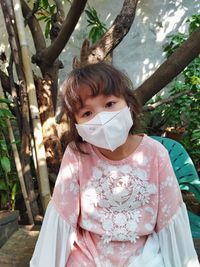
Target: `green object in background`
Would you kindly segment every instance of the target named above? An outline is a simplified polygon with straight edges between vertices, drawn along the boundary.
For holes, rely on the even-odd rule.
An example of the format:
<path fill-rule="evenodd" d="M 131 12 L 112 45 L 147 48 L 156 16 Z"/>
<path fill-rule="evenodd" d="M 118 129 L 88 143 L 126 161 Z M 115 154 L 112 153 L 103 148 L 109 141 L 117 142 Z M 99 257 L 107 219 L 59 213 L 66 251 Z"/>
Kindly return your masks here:
<path fill-rule="evenodd" d="M 160 142 L 168 151 L 171 162 L 181 190 L 184 191 L 192 192 L 195 196 L 198 202 L 199 204 L 200 202 L 200 180 L 198 174 L 192 161 L 189 155 L 183 146 L 178 142 L 172 139 L 164 137 L 156 136 L 150 136 L 154 139 Z M 193 238 L 200 238 L 200 216 L 197 215 L 191 211 L 188 210 L 188 214 L 192 233 Z"/>

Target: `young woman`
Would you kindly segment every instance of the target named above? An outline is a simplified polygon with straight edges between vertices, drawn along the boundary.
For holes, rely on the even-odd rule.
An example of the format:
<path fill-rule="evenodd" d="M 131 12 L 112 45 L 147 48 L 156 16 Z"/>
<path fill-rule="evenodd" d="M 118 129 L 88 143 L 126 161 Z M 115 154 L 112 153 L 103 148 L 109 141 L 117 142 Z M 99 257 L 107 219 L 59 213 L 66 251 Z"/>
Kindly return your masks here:
<path fill-rule="evenodd" d="M 200 267 L 194 247 L 185 205 L 166 150 L 161 144 L 144 134 L 136 134 L 139 105 L 133 94 L 132 85 L 129 79 L 121 72 L 112 66 L 105 63 L 98 63 L 74 70 L 70 73 L 63 85 L 63 96 L 69 121 L 71 141 L 65 151 L 53 194 L 46 213 L 39 238 L 30 265 L 32 267 L 96 267 Z"/>

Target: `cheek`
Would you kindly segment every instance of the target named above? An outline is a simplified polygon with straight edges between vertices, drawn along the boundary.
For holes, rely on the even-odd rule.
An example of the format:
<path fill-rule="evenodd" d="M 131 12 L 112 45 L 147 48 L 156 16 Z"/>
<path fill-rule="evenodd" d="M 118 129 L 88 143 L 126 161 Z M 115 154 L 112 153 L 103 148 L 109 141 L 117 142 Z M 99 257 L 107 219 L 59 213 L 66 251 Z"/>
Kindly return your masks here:
<path fill-rule="evenodd" d="M 82 122 L 81 118 L 77 115 L 74 116 L 75 120 L 75 124 L 76 123 L 78 124 Z"/>
<path fill-rule="evenodd" d="M 75 123 L 80 124 L 87 122 L 92 118 L 91 116 L 87 117 L 82 117 L 78 115 L 75 115 Z"/>
<path fill-rule="evenodd" d="M 123 100 L 119 102 L 119 105 L 120 109 L 125 107 L 128 106 L 129 106 L 127 102 L 124 100 Z"/>

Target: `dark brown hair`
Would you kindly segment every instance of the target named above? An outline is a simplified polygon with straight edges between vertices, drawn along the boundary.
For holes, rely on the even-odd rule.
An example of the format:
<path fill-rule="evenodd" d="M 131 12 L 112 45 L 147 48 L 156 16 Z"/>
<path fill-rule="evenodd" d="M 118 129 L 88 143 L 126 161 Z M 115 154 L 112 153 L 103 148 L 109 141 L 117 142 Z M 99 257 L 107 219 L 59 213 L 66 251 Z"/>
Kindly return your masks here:
<path fill-rule="evenodd" d="M 75 126 L 76 121 L 74 115 L 77 110 L 77 104 L 82 104 L 80 98 L 79 93 L 81 89 L 81 85 L 87 85 L 91 90 L 91 96 L 94 97 L 101 94 L 106 95 L 114 95 L 118 97 L 124 97 L 127 104 L 130 108 L 134 123 L 130 131 L 132 134 L 138 130 L 138 115 L 140 110 L 140 106 L 138 102 L 133 93 L 133 87 L 132 83 L 128 77 L 123 73 L 119 70 L 108 63 L 101 62 L 94 64 L 90 64 L 72 71 L 64 82 L 62 86 L 63 103 L 66 110 L 69 126 L 69 141 L 74 141 L 76 147 L 81 153 L 82 151 L 80 146 L 83 141 L 81 137 L 79 136 Z"/>

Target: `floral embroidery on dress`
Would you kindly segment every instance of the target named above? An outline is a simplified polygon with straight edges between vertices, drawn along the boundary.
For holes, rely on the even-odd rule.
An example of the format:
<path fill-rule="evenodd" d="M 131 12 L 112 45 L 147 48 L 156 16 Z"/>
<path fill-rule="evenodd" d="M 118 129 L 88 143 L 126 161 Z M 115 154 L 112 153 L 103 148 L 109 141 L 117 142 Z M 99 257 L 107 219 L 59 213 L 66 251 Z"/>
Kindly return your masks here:
<path fill-rule="evenodd" d="M 101 209 L 99 210 L 98 214 L 94 212 L 93 215 L 101 221 L 102 227 L 105 231 L 105 235 L 101 236 L 105 244 L 112 240 L 121 241 L 130 241 L 135 244 L 139 236 L 137 232 L 138 225 L 140 221 L 141 215 L 140 207 L 148 204 L 150 199 L 150 195 L 156 193 L 157 189 L 155 185 L 148 182 L 148 176 L 145 170 L 138 168 L 133 168 L 127 164 L 118 166 L 107 164 L 104 162 L 99 161 L 97 165 L 93 169 L 91 178 L 84 190 L 84 198 L 87 206 L 92 210 L 92 204 L 93 207 L 98 205 Z"/>

